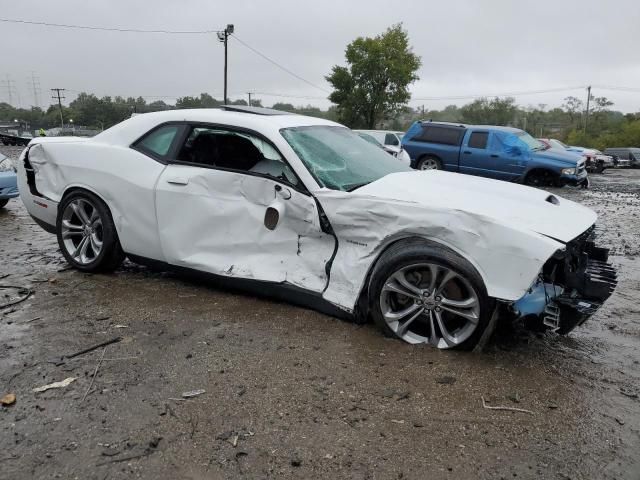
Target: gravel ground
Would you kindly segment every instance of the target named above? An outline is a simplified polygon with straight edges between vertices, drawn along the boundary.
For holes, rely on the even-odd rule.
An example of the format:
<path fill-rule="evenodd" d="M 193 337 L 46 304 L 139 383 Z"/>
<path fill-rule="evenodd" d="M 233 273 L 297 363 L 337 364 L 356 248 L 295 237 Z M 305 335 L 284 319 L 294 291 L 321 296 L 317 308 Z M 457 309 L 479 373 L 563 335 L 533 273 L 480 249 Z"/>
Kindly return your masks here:
<path fill-rule="evenodd" d="M 640 170 L 613 170 L 594 176 L 591 190 L 561 189 L 556 192 L 597 210 L 604 242 L 612 249 L 621 280 L 612 298 L 591 320 L 568 336 L 530 334 L 518 328 L 503 328 L 483 354 L 444 352 L 384 338 L 372 325 L 359 326 L 312 311 L 229 291 L 192 278 L 150 270 L 127 262 L 115 275 L 89 275 L 67 269 L 54 237 L 37 228 L 18 199 L 0 213 L 0 285 L 28 286 L 35 292 L 26 302 L 0 310 L 0 395 L 15 393 L 16 404 L 0 409 L 0 478 L 44 478 L 83 479 L 168 478 L 203 479 L 232 478 L 483 479 L 506 478 L 640 479 Z M 118 336 L 119 342 L 67 360 L 63 356 Z M 31 389 L 71 377 L 77 379 L 66 387 L 35 394 Z M 487 403 L 530 410 L 532 414 L 483 408 L 483 396 Z M 184 401 L 182 392 L 203 389 L 205 393 Z M 20 150 L 0 146 L 0 151 L 15 158 Z"/>

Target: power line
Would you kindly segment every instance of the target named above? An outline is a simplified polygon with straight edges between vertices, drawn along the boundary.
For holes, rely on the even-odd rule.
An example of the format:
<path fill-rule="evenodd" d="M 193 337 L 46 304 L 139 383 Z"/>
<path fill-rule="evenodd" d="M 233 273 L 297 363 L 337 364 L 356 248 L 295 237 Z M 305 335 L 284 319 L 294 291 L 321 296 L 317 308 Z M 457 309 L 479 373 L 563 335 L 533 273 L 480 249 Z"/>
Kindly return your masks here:
<path fill-rule="evenodd" d="M 279 93 L 273 93 L 256 91 L 252 91 L 252 94 L 274 97 L 290 98 L 303 99 L 326 100 L 326 97 L 315 96 L 297 95 L 290 95 Z"/>
<path fill-rule="evenodd" d="M 191 35 L 199 35 L 217 33 L 219 31 L 215 30 L 177 31 L 176 30 L 154 29 L 119 28 L 113 27 L 105 27 L 69 24 L 64 24 L 44 22 L 32 21 L 20 19 L 14 19 L 0 18 L 0 22 L 22 24 L 61 28 L 91 30 L 105 31 L 152 34 L 168 34 Z"/>
<path fill-rule="evenodd" d="M 594 88 L 596 88 L 604 90 L 611 90 L 627 92 L 640 92 L 640 88 L 633 87 L 615 86 L 593 85 Z"/>
<path fill-rule="evenodd" d="M 11 78 L 9 74 L 6 75 L 6 80 L 1 81 L 0 83 L 5 90 L 7 91 L 8 103 L 13 106 L 13 96 L 16 92 L 15 87 L 15 83 Z"/>
<path fill-rule="evenodd" d="M 317 89 L 329 94 L 330 92 L 324 88 L 317 85 L 311 82 L 300 76 L 288 69 L 269 57 L 257 50 L 242 40 L 235 34 L 231 36 L 231 37 L 238 41 L 242 45 L 255 53 L 274 65 L 290 75 Z"/>
<path fill-rule="evenodd" d="M 34 106 L 39 109 L 40 103 L 40 97 L 41 89 L 39 77 L 35 75 L 35 72 L 31 72 L 31 77 L 27 79 L 27 83 L 31 88 L 33 92 L 34 100 Z"/>
<path fill-rule="evenodd" d="M 455 100 L 491 97 L 518 96 L 558 92 L 576 90 L 585 88 L 585 86 L 577 86 L 575 87 L 564 87 L 540 90 L 536 90 L 515 92 L 510 92 L 495 94 L 467 95 L 432 97 L 428 97 L 412 98 L 411 100 L 419 101 L 434 100 Z"/>

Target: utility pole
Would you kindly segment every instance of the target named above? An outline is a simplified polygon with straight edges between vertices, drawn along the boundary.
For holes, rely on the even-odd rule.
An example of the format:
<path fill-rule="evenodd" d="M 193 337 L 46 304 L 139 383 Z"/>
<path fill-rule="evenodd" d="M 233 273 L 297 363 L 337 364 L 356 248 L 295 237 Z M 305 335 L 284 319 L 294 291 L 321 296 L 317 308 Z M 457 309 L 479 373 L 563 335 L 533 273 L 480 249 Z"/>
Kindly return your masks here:
<path fill-rule="evenodd" d="M 9 74 L 6 75 L 6 80 L 5 80 L 1 82 L 3 87 L 7 90 L 8 102 L 10 105 L 15 106 L 19 106 L 13 104 L 13 95 L 15 91 L 15 83 L 11 78 Z"/>
<path fill-rule="evenodd" d="M 56 93 L 55 94 L 52 98 L 53 100 L 57 99 L 58 101 L 60 115 L 61 123 L 61 129 L 65 129 L 64 128 L 63 109 L 62 108 L 61 100 L 66 98 L 63 96 L 61 96 L 61 92 L 63 92 L 66 90 L 63 88 L 52 88 L 51 91 Z"/>
<path fill-rule="evenodd" d="M 251 96 L 251 92 L 247 92 L 248 98 L 248 106 L 252 107 Z"/>
<path fill-rule="evenodd" d="M 226 28 L 221 32 L 217 32 L 218 40 L 224 43 L 224 102 L 225 106 L 228 102 L 227 89 L 227 76 L 228 52 L 228 38 L 234 31 L 234 24 L 228 24 Z"/>
<path fill-rule="evenodd" d="M 32 72 L 31 77 L 31 86 L 33 90 L 34 100 L 34 106 L 39 109 L 40 103 L 40 94 L 41 90 L 40 85 L 40 81 L 38 77 L 36 77 L 35 72 Z"/>
<path fill-rule="evenodd" d="M 586 134 L 586 132 L 588 124 L 589 114 L 589 110 L 591 94 L 591 86 L 587 86 L 587 100 L 586 113 L 584 125 L 584 132 L 582 133 Z"/>

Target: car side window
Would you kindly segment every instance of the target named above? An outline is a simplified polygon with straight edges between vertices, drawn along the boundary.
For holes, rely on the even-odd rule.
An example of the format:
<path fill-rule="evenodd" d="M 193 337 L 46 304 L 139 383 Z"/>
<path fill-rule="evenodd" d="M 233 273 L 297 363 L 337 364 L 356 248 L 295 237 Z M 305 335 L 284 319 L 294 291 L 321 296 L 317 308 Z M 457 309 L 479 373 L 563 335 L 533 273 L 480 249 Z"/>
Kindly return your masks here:
<path fill-rule="evenodd" d="M 471 148 L 482 149 L 486 149 L 488 140 L 489 134 L 488 132 L 472 132 L 468 142 L 468 147 Z"/>
<path fill-rule="evenodd" d="M 420 142 L 435 143 L 449 145 L 460 145 L 462 139 L 466 130 L 459 128 L 452 128 L 439 126 L 425 125 L 419 133 L 412 138 L 412 140 Z"/>
<path fill-rule="evenodd" d="M 385 134 L 385 139 L 384 144 L 386 145 L 395 146 L 399 145 L 399 143 L 398 139 L 395 134 L 389 133 Z"/>
<path fill-rule="evenodd" d="M 292 170 L 276 149 L 268 142 L 254 135 L 248 133 L 212 127 L 195 126 L 191 128 L 184 143 L 179 150 L 176 161 L 201 166 L 263 175 L 280 180 L 295 186 L 299 185 L 299 180 Z"/>
<path fill-rule="evenodd" d="M 181 129 L 180 125 L 166 125 L 152 131 L 136 143 L 134 147 L 153 156 L 166 157 L 176 136 Z"/>

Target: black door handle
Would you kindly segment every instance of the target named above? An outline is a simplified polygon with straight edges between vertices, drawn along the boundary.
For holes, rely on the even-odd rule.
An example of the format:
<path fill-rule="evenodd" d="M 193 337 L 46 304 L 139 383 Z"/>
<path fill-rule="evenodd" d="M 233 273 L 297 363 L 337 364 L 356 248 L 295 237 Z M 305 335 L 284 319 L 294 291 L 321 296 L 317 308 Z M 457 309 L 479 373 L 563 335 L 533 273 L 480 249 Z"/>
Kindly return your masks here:
<path fill-rule="evenodd" d="M 494 154 L 489 155 L 493 158 L 499 158 L 499 156 L 500 155 Z"/>
<path fill-rule="evenodd" d="M 465 154 L 470 154 L 473 152 L 467 151 L 462 152 Z"/>

